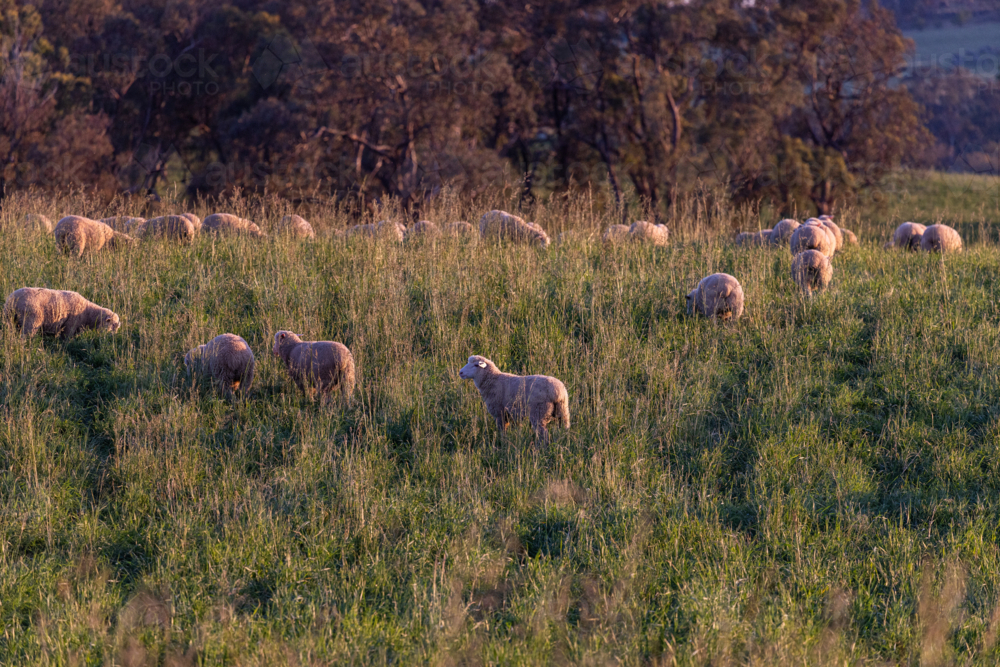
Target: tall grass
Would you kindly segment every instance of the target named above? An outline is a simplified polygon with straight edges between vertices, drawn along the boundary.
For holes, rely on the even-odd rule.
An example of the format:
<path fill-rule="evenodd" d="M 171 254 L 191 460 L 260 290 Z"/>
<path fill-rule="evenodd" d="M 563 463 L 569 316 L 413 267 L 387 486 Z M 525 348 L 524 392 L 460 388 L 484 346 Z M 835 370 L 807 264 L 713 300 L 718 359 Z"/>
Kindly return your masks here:
<path fill-rule="evenodd" d="M 27 285 L 75 290 L 121 314 L 123 327 L 115 336 L 88 332 L 69 342 L 40 337 L 24 343 L 9 324 L 0 333 L 0 663 L 45 665 L 464 664 L 995 664 L 1000 570 L 1000 345 L 995 217 L 954 214 L 970 245 L 964 254 L 945 258 L 883 251 L 895 214 L 846 211 L 863 244 L 836 257 L 832 289 L 808 301 L 793 290 L 788 250 L 735 249 L 728 239 L 731 227 L 774 223 L 722 208 L 695 224 L 700 204 L 692 201 L 670 248 L 601 248 L 597 235 L 617 215 L 585 193 L 569 204 L 540 206 L 531 216 L 552 231 L 576 230 L 548 250 L 458 241 L 397 245 L 334 239 L 326 232 L 349 224 L 351 212 L 334 206 L 305 211 L 321 233 L 316 243 L 200 238 L 189 248 L 157 242 L 71 261 L 58 253 L 51 238 L 22 234 L 14 223 L 24 213 L 109 215 L 118 212 L 84 198 L 17 198 L 0 216 L 0 285 L 4 294 Z M 485 354 L 508 372 L 554 374 L 568 385 L 573 426 L 539 449 L 525 424 L 500 439 L 474 388 L 456 373 L 471 353 Z M 348 344 L 358 361 L 359 387 L 352 406 L 306 402 L 269 352 L 273 333 L 280 328 Z M 184 351 L 227 330 L 245 337 L 258 357 L 257 380 L 250 398 L 229 403 L 183 373 Z M 684 293 L 714 270 L 737 275 L 747 294 L 747 313 L 737 325 L 722 325 L 683 316 Z M 513 208 L 514 189 L 470 202 L 443 197 L 426 217 L 475 220 L 486 207 Z M 288 205 L 241 198 L 223 205 L 270 227 Z"/>

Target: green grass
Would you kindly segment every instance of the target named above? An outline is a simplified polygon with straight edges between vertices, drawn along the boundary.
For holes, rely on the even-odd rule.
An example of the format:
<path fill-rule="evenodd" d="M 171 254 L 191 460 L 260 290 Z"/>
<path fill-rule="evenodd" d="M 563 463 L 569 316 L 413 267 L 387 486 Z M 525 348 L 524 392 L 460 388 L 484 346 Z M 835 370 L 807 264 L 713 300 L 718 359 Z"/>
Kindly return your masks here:
<path fill-rule="evenodd" d="M 967 234 L 968 252 L 947 258 L 883 251 L 898 209 L 879 216 L 848 212 L 864 244 L 837 257 L 831 290 L 807 302 L 793 290 L 788 250 L 737 250 L 725 239 L 735 211 L 699 234 L 683 234 L 668 248 L 603 249 L 593 237 L 610 219 L 583 199 L 569 210 L 541 209 L 536 218 L 549 229 L 577 228 L 577 237 L 547 249 L 456 243 L 392 246 L 321 239 L 313 244 L 200 239 L 191 248 L 159 243 L 72 260 L 59 256 L 51 240 L 12 232 L 12 222 L 29 208 L 73 210 L 73 202 L 24 198 L 0 217 L 0 289 L 42 285 L 75 290 L 122 315 L 117 335 L 86 333 L 67 343 L 47 337 L 23 343 L 9 325 L 0 334 L 0 664 L 50 665 L 456 664 L 950 664 L 996 664 L 1000 582 L 1000 284 L 993 212 L 938 210 Z M 485 354 L 509 372 L 555 374 L 569 388 L 573 426 L 539 451 L 526 424 L 499 439 L 474 387 L 456 375 L 471 353 Z M 309 404 L 269 353 L 274 331 L 284 328 L 349 345 L 359 366 L 359 387 L 353 406 Z M 227 330 L 245 337 L 258 357 L 257 379 L 250 399 L 230 404 L 183 374 L 184 351 Z M 684 293 L 714 270 L 737 275 L 747 292 L 746 315 L 732 327 L 683 316 Z M 485 202 L 451 203 L 430 219 L 470 218 Z M 347 222 L 339 213 L 312 216 L 321 230 Z M 98 215 L 97 205 L 80 199 L 75 209 Z M 258 217 L 268 226 L 281 211 L 268 209 Z"/>

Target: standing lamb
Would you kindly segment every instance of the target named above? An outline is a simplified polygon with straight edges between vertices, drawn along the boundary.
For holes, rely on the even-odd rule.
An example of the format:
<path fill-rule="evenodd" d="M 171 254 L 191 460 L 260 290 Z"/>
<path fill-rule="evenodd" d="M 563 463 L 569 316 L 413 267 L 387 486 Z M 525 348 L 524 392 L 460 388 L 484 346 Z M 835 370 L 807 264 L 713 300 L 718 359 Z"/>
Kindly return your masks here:
<path fill-rule="evenodd" d="M 828 257 L 835 255 L 836 242 L 832 234 L 820 222 L 813 224 L 803 224 L 794 231 L 791 237 L 790 248 L 792 254 L 796 255 L 806 250 L 813 249 L 818 250 Z"/>
<path fill-rule="evenodd" d="M 258 225 L 248 220 L 240 218 L 231 214 L 219 213 L 215 213 L 206 217 L 202 222 L 202 231 L 225 235 L 243 235 L 258 238 L 265 238 L 266 234 L 261 231 Z"/>
<path fill-rule="evenodd" d="M 922 236 L 926 230 L 925 226 L 917 223 L 909 222 L 904 222 L 896 228 L 892 240 L 886 243 L 884 247 L 889 248 L 893 247 L 912 251 L 920 250 Z"/>
<path fill-rule="evenodd" d="M 142 239 L 161 238 L 175 240 L 188 244 L 193 242 L 197 232 L 191 220 L 184 216 L 176 215 L 168 215 L 147 220 L 135 227 L 135 234 Z"/>
<path fill-rule="evenodd" d="M 310 223 L 300 216 L 292 214 L 284 216 L 279 222 L 276 229 L 278 233 L 300 238 L 315 239 L 315 233 L 313 228 Z"/>
<path fill-rule="evenodd" d="M 723 321 L 740 318 L 744 309 L 744 295 L 742 287 L 736 278 L 728 274 L 722 273 L 715 273 L 702 279 L 696 288 L 687 294 L 687 314 L 692 315 L 696 312 L 706 317 L 715 318 Z"/>
<path fill-rule="evenodd" d="M 295 333 L 283 330 L 277 332 L 274 337 L 273 354 L 280 357 L 284 363 L 289 374 L 298 387 L 310 397 L 318 390 L 321 396 L 339 388 L 343 398 L 349 402 L 354 391 L 355 381 L 355 366 L 353 357 L 349 349 L 341 343 L 327 341 L 305 342 Z"/>
<path fill-rule="evenodd" d="M 832 278 L 833 270 L 830 258 L 817 250 L 810 249 L 797 254 L 793 260 L 791 267 L 791 274 L 793 279 L 806 296 L 812 296 L 813 291 L 821 291 L 827 288 Z"/>
<path fill-rule="evenodd" d="M 473 355 L 459 372 L 461 378 L 467 380 L 471 379 L 479 391 L 488 412 L 495 419 L 498 430 L 503 434 L 508 424 L 528 417 L 537 438 L 546 443 L 550 440 L 547 425 L 556 420 L 562 427 L 568 429 L 570 425 L 567 390 L 561 381 L 553 377 L 541 375 L 519 376 L 501 372 L 493 362 L 483 356 Z"/>
<path fill-rule="evenodd" d="M 98 251 L 102 249 L 114 249 L 135 243 L 135 239 L 122 233 L 114 231 L 110 226 L 101 222 L 77 216 L 68 216 L 61 219 L 55 226 L 54 233 L 57 245 L 64 251 L 76 257 L 81 257 L 85 251 Z"/>
<path fill-rule="evenodd" d="M 629 233 L 632 240 L 646 242 L 658 247 L 666 246 L 668 244 L 669 232 L 666 225 L 650 223 L 646 221 L 637 221 L 630 226 Z"/>
<path fill-rule="evenodd" d="M 35 232 L 40 231 L 46 234 L 51 233 L 53 229 L 53 225 L 50 219 L 46 216 L 34 213 L 27 213 L 22 219 L 19 226 L 24 230 L 30 232 Z"/>
<path fill-rule="evenodd" d="M 496 240 L 503 239 L 518 242 L 533 243 L 544 248 L 550 244 L 550 239 L 541 227 L 533 223 L 527 223 L 523 219 L 500 210 L 493 210 L 486 213 L 481 217 L 479 227 L 480 234 L 483 238 Z"/>
<path fill-rule="evenodd" d="M 926 252 L 935 252 L 946 253 L 961 252 L 963 247 L 962 240 L 957 231 L 949 226 L 941 224 L 934 224 L 926 228 L 920 240 L 920 248 Z"/>
<path fill-rule="evenodd" d="M 236 392 L 246 395 L 251 387 L 255 372 L 255 360 L 252 350 L 243 338 L 227 332 L 214 338 L 206 344 L 199 346 L 188 351 L 184 358 L 185 367 L 190 375 L 200 371 L 208 373 L 217 389 L 229 399 L 233 398 Z"/>
<path fill-rule="evenodd" d="M 602 236 L 602 242 L 609 245 L 616 245 L 624 242 L 629 239 L 630 227 L 623 224 L 615 224 L 609 226 Z"/>
<path fill-rule="evenodd" d="M 773 227 L 768 241 L 773 245 L 783 245 L 788 243 L 794 231 L 800 226 L 799 222 L 793 219 L 782 219 Z"/>
<path fill-rule="evenodd" d="M 90 329 L 115 332 L 120 328 L 120 317 L 110 310 L 99 306 L 89 301 L 76 292 L 55 290 L 43 288 L 24 287 L 13 292 L 5 299 L 4 310 L 5 318 L 13 319 L 15 323 L 20 325 L 22 338 L 30 338 L 40 331 L 46 334 L 57 335 L 66 340 L 73 338 L 79 331 Z"/>

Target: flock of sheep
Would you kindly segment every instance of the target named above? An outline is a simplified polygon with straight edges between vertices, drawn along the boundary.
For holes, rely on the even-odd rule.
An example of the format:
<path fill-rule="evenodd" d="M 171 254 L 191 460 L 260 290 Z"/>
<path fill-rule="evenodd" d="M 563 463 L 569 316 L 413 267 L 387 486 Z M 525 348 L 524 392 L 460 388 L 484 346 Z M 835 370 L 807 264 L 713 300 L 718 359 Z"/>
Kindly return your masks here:
<path fill-rule="evenodd" d="M 44 216 L 29 213 L 21 222 L 25 228 L 52 233 L 60 249 L 73 256 L 137 243 L 137 239 L 164 238 L 190 243 L 199 233 L 266 237 L 257 224 L 230 214 L 216 213 L 201 220 L 191 213 L 149 219 L 122 217 L 93 220 L 78 216 L 65 216 L 54 225 Z M 540 375 L 520 376 L 504 373 L 489 359 L 474 354 L 459 372 L 461 379 L 472 379 L 501 434 L 508 423 L 528 419 L 538 439 L 548 441 L 547 426 L 554 421 L 568 429 L 570 424 L 567 389 L 559 379 Z M 87 328 L 115 333 L 122 324 L 118 315 L 74 292 L 24 286 L 7 296 L 3 310 L 5 318 L 18 326 L 25 340 L 40 332 L 68 339 Z M 828 215 L 799 222 L 784 218 L 771 229 L 736 236 L 737 246 L 788 246 L 793 254 L 792 277 L 806 295 L 827 288 L 833 275 L 831 259 L 845 244 L 858 245 L 857 236 L 837 226 Z M 280 358 L 294 384 L 310 398 L 318 393 L 322 399 L 337 390 L 348 403 L 355 389 L 356 375 L 353 354 L 343 343 L 329 341 L 304 341 L 292 331 L 281 330 L 274 334 L 272 354 Z M 187 352 L 183 362 L 189 374 L 205 374 L 217 389 L 229 399 L 248 393 L 255 375 L 255 356 L 244 338 L 227 332 Z M 687 296 L 687 311 L 720 320 L 739 319 L 744 311 L 744 292 L 738 280 L 729 274 L 717 273 L 705 277 Z M 441 226 L 422 220 L 409 229 L 397 222 L 381 221 L 373 224 L 357 225 L 335 235 L 383 238 L 401 242 L 412 237 L 449 236 L 475 238 L 475 228 L 465 221 Z M 551 241 L 542 227 L 496 209 L 481 216 L 478 236 L 547 247 Z M 925 226 L 909 222 L 900 225 L 888 247 L 944 252 L 961 251 L 962 243 L 957 231 L 944 225 Z M 669 235 L 665 225 L 639 221 L 630 225 L 611 225 L 601 237 L 606 244 L 635 242 L 666 246 Z M 316 238 L 312 226 L 298 215 L 282 217 L 276 231 L 307 239 Z"/>

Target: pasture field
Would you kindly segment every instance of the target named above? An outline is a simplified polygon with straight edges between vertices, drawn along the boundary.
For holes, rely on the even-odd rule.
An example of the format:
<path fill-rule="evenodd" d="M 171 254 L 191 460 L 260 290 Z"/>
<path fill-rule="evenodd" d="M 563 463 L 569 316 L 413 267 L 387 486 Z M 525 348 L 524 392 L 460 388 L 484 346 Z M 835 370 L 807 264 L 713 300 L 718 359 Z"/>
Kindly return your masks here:
<path fill-rule="evenodd" d="M 583 195 L 568 209 L 539 209 L 534 218 L 549 230 L 574 229 L 568 239 L 547 249 L 455 241 L 399 245 L 334 240 L 324 230 L 347 222 L 336 210 L 309 214 L 320 233 L 316 243 L 201 238 L 186 248 L 159 241 L 75 260 L 59 255 L 51 238 L 15 230 L 24 212 L 109 214 L 87 199 L 14 198 L 0 214 L 0 287 L 44 286 L 77 291 L 122 316 L 120 332 L 23 342 L 9 323 L 0 328 L 0 664 L 51 665 L 629 664 L 995 664 L 1000 657 L 1000 254 L 992 209 L 974 207 L 940 215 L 965 235 L 967 252 L 947 258 L 882 250 L 900 210 L 841 216 L 863 243 L 835 257 L 832 289 L 808 301 L 793 289 L 788 249 L 736 249 L 728 239 L 732 225 L 751 226 L 745 211 L 715 211 L 696 232 L 697 212 L 680 222 L 671 247 L 602 248 L 597 235 L 613 220 Z M 474 387 L 456 373 L 471 353 L 487 355 L 508 372 L 552 374 L 569 388 L 572 426 L 538 449 L 525 423 L 500 439 Z M 300 396 L 270 351 L 274 332 L 283 328 L 350 346 L 360 371 L 354 403 L 319 407 Z M 223 331 L 246 337 L 257 357 L 257 376 L 251 397 L 230 404 L 183 373 L 183 352 Z M 683 315 L 684 294 L 716 270 L 736 275 L 746 291 L 746 314 L 731 326 Z M 468 218 L 502 202 L 443 202 L 429 219 Z M 282 211 L 242 200 L 219 206 L 271 225 Z"/>

